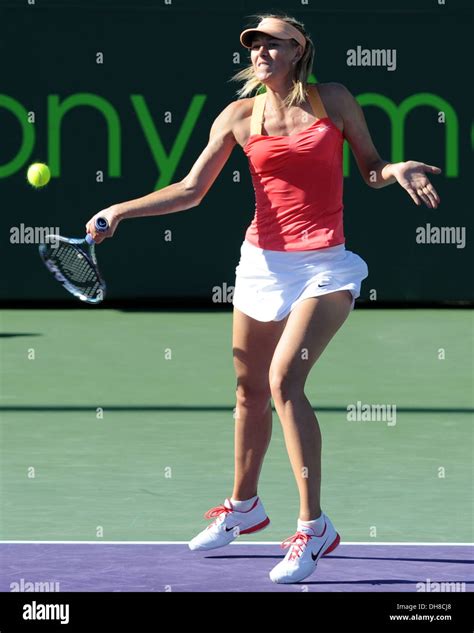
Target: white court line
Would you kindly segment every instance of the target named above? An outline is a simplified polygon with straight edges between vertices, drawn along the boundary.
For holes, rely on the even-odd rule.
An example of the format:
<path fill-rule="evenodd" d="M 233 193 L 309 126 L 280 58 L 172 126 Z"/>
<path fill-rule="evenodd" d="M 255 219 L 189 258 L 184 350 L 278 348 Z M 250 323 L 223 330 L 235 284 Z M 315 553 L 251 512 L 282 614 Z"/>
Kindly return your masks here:
<path fill-rule="evenodd" d="M 99 539 L 92 541 L 60 541 L 4 540 L 0 540 L 0 545 L 5 544 L 82 544 L 95 545 L 99 544 L 114 545 L 179 545 L 188 544 L 190 541 L 107 541 Z M 349 542 L 341 541 L 340 545 L 373 545 L 388 546 L 392 545 L 401 546 L 473 546 L 473 543 L 451 542 L 375 542 L 371 541 L 357 542 Z M 230 543 L 230 545 L 280 545 L 282 541 L 241 541 L 234 543 Z"/>

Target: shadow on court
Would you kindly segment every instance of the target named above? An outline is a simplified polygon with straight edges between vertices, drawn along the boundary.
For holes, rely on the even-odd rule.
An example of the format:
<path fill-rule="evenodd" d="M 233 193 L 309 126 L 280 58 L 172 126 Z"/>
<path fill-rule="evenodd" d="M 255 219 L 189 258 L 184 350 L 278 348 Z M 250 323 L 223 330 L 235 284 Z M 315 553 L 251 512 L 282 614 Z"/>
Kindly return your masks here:
<path fill-rule="evenodd" d="M 358 556 L 345 556 L 331 555 L 331 559 L 350 560 L 371 560 L 378 561 L 382 560 L 414 562 L 442 563 L 465 564 L 470 565 L 474 564 L 474 560 L 452 559 L 414 558 L 398 558 L 380 557 Z M 207 558 L 223 559 L 254 558 L 263 558 L 282 559 L 284 555 L 253 555 L 250 554 L 246 555 L 238 555 L 216 556 L 217 555 L 207 556 Z"/>
<path fill-rule="evenodd" d="M 11 338 L 24 337 L 43 336 L 43 334 L 41 333 L 19 332 L 0 332 L 0 338 Z"/>

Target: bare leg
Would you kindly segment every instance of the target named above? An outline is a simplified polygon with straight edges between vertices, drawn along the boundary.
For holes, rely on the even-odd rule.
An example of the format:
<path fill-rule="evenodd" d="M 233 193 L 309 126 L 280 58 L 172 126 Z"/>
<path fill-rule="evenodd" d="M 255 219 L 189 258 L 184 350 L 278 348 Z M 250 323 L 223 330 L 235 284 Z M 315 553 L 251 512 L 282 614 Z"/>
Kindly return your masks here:
<path fill-rule="evenodd" d="M 271 438 L 272 422 L 271 395 L 269 381 L 269 367 L 277 344 L 285 325 L 287 319 L 280 322 L 260 322 L 234 308 L 233 335 L 233 351 L 234 365 L 237 378 L 235 433 L 235 469 L 234 486 L 232 496 L 238 500 L 248 499 L 256 495 L 262 464 Z"/>
<path fill-rule="evenodd" d="M 339 291 L 318 297 L 308 298 L 296 306 L 290 314 L 284 331 L 275 350 L 270 369 L 270 382 L 272 395 L 283 429 L 287 450 L 300 494 L 300 510 L 299 519 L 304 520 L 313 520 L 321 515 L 320 498 L 321 474 L 321 435 L 318 421 L 304 391 L 304 386 L 310 370 L 334 335 L 344 322 L 351 311 L 352 295 L 347 291 Z"/>

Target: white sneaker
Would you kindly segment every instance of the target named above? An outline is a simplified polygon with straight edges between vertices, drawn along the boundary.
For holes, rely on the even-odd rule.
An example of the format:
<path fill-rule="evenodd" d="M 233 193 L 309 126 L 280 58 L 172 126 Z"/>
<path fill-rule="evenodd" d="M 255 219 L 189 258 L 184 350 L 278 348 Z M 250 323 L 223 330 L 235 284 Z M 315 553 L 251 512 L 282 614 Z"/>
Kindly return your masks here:
<path fill-rule="evenodd" d="M 326 515 L 323 515 L 325 520 L 325 525 L 323 530 L 318 537 L 311 528 L 306 532 L 297 531 L 295 535 L 283 541 L 281 548 L 290 548 L 285 558 L 270 571 L 270 579 L 276 583 L 293 583 L 298 582 L 308 577 L 315 571 L 318 561 L 322 556 L 331 552 L 339 545 L 340 537 L 336 531 L 332 523 Z"/>
<path fill-rule="evenodd" d="M 214 522 L 190 541 L 189 546 L 190 550 L 209 550 L 219 548 L 227 545 L 237 538 L 239 535 L 253 533 L 264 529 L 270 522 L 270 521 L 259 498 L 257 498 L 251 509 L 245 512 L 241 512 L 234 510 L 230 499 L 225 499 L 224 504 L 215 507 L 206 512 L 205 518 L 212 518 L 217 517 Z"/>

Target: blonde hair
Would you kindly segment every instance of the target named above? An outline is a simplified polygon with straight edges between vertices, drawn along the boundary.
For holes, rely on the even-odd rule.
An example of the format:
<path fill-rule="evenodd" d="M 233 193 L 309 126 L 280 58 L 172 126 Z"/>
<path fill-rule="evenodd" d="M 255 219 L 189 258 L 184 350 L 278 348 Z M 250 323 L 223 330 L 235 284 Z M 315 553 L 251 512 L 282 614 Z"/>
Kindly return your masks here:
<path fill-rule="evenodd" d="M 296 28 L 303 34 L 306 40 L 306 46 L 302 57 L 296 63 L 292 80 L 293 86 L 289 93 L 283 102 L 283 107 L 289 108 L 294 105 L 299 105 L 305 102 L 307 93 L 308 78 L 311 73 L 315 52 L 314 45 L 310 37 L 306 32 L 303 24 L 292 17 L 285 14 L 261 14 L 249 16 L 257 20 L 257 25 L 263 18 L 276 18 L 284 21 Z M 235 92 L 239 99 L 247 97 L 257 88 L 257 93 L 266 92 L 266 86 L 255 76 L 254 67 L 251 65 L 233 75 L 229 81 L 244 81 L 243 86 Z M 290 40 L 295 47 L 297 46 L 296 40 Z"/>

